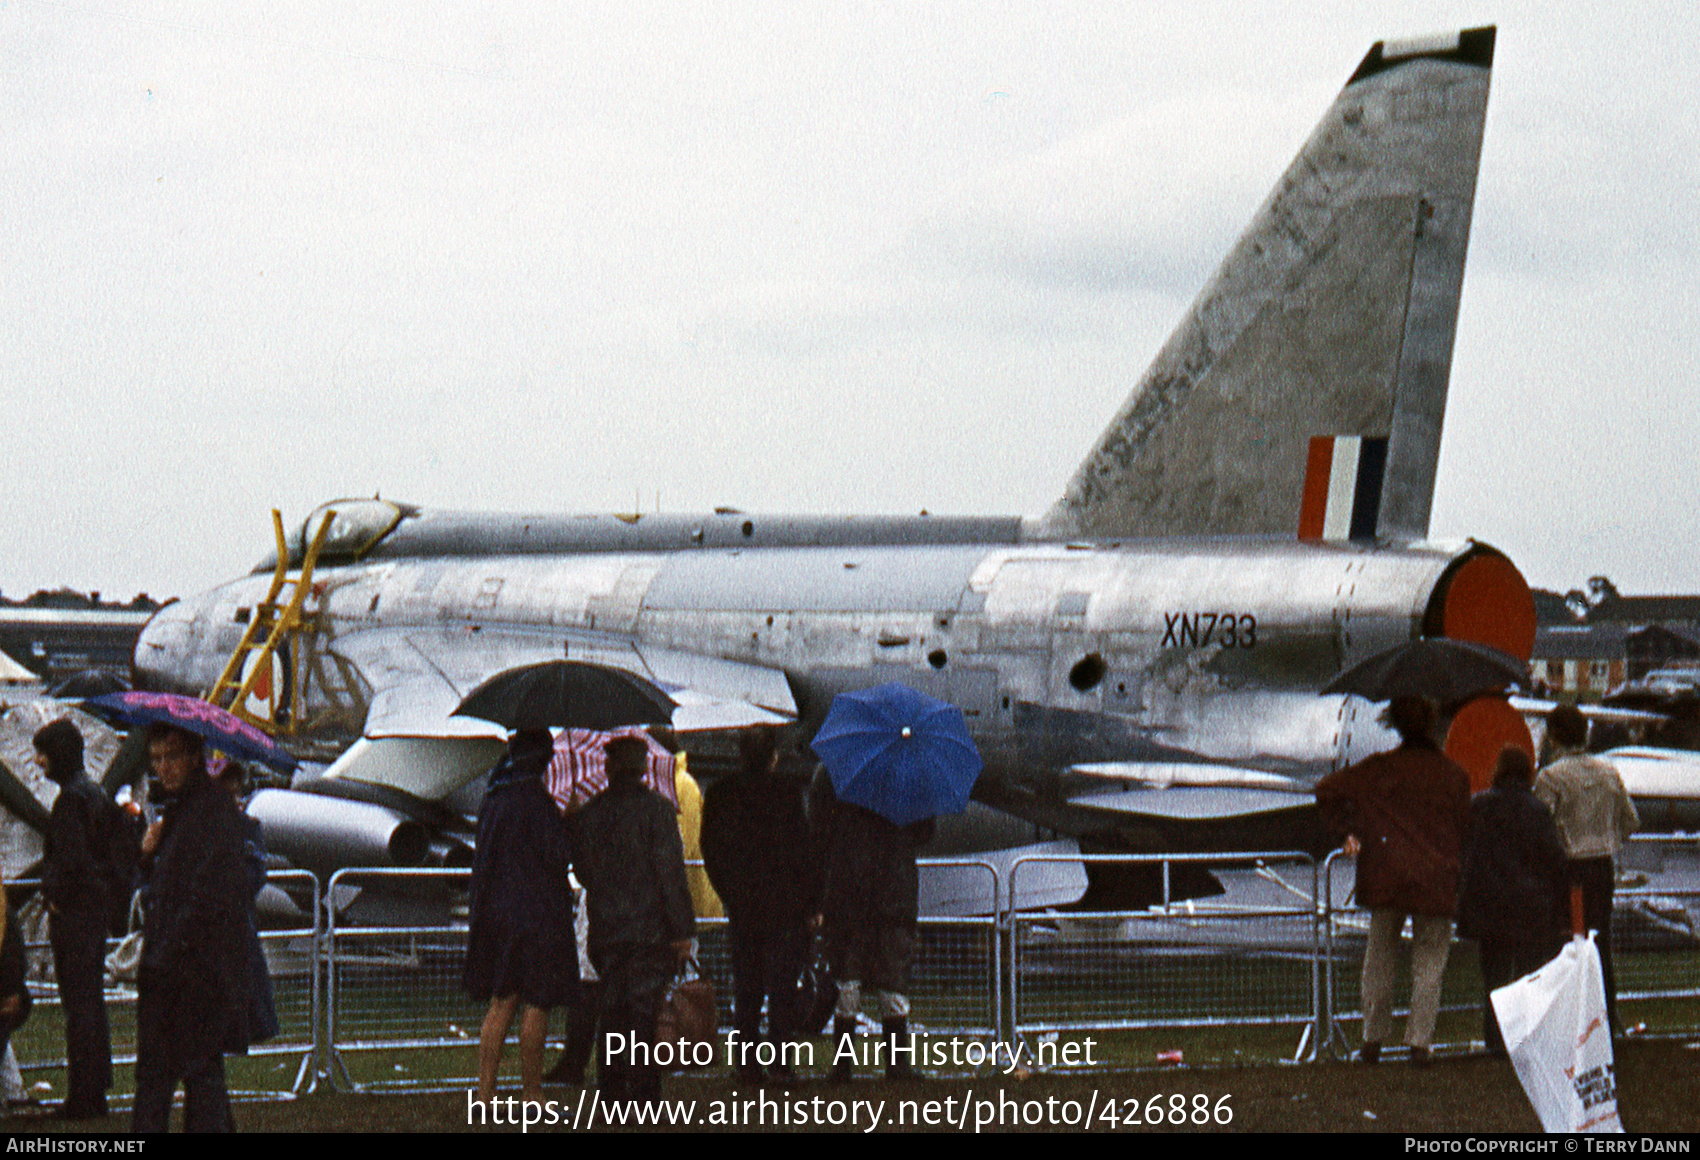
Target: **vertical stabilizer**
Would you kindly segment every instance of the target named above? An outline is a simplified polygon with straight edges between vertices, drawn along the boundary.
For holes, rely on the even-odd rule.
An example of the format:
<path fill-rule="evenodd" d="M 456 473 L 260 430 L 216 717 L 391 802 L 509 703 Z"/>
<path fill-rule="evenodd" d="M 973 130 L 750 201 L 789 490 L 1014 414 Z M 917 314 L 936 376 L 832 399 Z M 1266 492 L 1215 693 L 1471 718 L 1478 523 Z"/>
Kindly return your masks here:
<path fill-rule="evenodd" d="M 1351 520 L 1351 538 L 1421 539 L 1427 533 L 1495 40 L 1491 26 L 1419 41 L 1376 43 L 1074 476 L 1064 496 L 1039 523 L 1040 534 L 1049 538 L 1238 534 L 1292 535 L 1300 530 L 1313 439 L 1355 438 L 1385 450 L 1372 521 Z"/>

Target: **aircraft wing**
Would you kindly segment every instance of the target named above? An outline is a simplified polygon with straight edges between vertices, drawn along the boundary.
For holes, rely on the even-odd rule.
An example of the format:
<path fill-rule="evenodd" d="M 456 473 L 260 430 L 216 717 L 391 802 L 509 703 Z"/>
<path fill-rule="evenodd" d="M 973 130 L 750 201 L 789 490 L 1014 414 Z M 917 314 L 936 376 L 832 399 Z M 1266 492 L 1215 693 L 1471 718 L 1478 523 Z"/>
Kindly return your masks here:
<path fill-rule="evenodd" d="M 1255 815 L 1308 807 L 1314 804 L 1314 797 L 1307 793 L 1220 787 L 1179 787 L 1163 790 L 1120 792 L 1114 791 L 1081 795 L 1070 798 L 1070 804 L 1135 816 L 1178 821 L 1205 821 L 1242 818 Z"/>
<path fill-rule="evenodd" d="M 615 635 L 553 632 L 548 634 L 465 626 L 375 628 L 338 637 L 328 649 L 354 667 L 370 692 L 363 735 L 371 739 L 397 737 L 446 738 L 506 737 L 501 727 L 469 718 L 451 716 L 461 700 L 485 679 L 516 666 L 565 657 L 638 674 L 656 683 L 678 703 L 673 725 L 680 733 L 794 720 L 797 709 L 785 674 L 776 669 L 639 644 Z"/>
<path fill-rule="evenodd" d="M 1653 725 L 1669 720 L 1669 714 L 1648 710 L 1588 703 L 1574 706 L 1591 722 Z M 1538 718 L 1544 720 L 1560 703 L 1552 700 L 1518 696 L 1512 696 L 1509 700 L 1511 707 L 1528 718 Z"/>
<path fill-rule="evenodd" d="M 1279 774 L 1231 766 L 1174 762 L 1112 762 L 1071 765 L 1070 773 L 1116 784 L 1116 788 L 1071 796 L 1070 804 L 1122 814 L 1178 821 L 1200 821 L 1234 818 L 1305 807 L 1315 802 L 1310 790 Z"/>

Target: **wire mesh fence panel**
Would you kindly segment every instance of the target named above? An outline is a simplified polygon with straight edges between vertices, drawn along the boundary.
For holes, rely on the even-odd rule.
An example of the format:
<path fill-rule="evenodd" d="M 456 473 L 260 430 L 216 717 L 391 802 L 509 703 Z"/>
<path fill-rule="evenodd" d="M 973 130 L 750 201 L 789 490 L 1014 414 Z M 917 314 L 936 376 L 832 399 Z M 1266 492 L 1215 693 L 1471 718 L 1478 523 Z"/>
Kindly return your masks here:
<path fill-rule="evenodd" d="M 1063 1032 L 1164 1030 L 1164 1040 L 1182 1045 L 1178 1031 L 1220 1028 L 1281 1029 L 1268 1034 L 1200 1037 L 1194 1054 L 1289 1058 L 1307 1043 L 1320 1006 L 1315 863 L 1302 854 L 1198 856 L 1093 856 L 1086 864 L 1159 867 L 1186 863 L 1223 880 L 1223 895 L 1162 902 L 1144 910 L 1010 915 L 1012 1028 L 1016 1036 Z M 1011 872 L 1011 891 L 1022 867 L 1019 862 Z"/>
<path fill-rule="evenodd" d="M 1000 1025 L 998 995 L 999 938 L 995 918 L 924 918 L 920 921 L 910 985 L 911 1029 L 929 1034 L 956 1033 L 997 1038 Z"/>
<path fill-rule="evenodd" d="M 23 934 L 26 963 L 26 982 L 32 998 L 32 1008 L 27 1022 L 9 1040 L 29 1095 L 47 1101 L 63 1097 L 66 1048 L 64 1022 L 49 936 L 47 915 L 38 879 L 19 879 L 6 883 L 8 898 L 30 897 L 15 910 Z M 114 1096 L 121 1096 L 130 1089 L 136 1047 L 135 1026 L 136 991 L 134 969 L 113 971 L 113 963 L 120 958 L 124 939 L 107 939 L 108 966 L 104 994 L 115 1075 Z"/>
<path fill-rule="evenodd" d="M 346 904 L 341 913 L 332 907 L 325 942 L 325 1015 L 326 1062 L 331 1078 L 339 1087 L 361 1089 L 374 1086 L 461 1086 L 477 1067 L 468 1049 L 475 1049 L 486 1004 L 470 999 L 460 987 L 469 934 L 464 924 L 446 923 L 406 926 L 351 925 Z M 421 888 L 464 887 L 471 879 L 469 870 L 344 869 L 333 875 L 326 890 L 331 900 L 366 900 L 369 911 L 374 897 L 416 895 Z M 415 1049 L 404 1062 L 386 1055 L 381 1076 L 351 1061 L 351 1053 Z"/>
<path fill-rule="evenodd" d="M 997 1027 L 1000 950 L 996 915 L 990 913 L 977 917 L 928 917 L 920 920 L 910 974 L 911 1025 L 918 1031 L 995 1035 Z M 726 918 L 699 918 L 697 961 L 703 976 L 714 984 L 722 1033 L 734 1026 L 734 981 L 732 973 L 730 924 Z M 986 875 L 983 892 L 990 910 L 999 894 L 995 869 L 981 862 L 952 859 L 927 859 L 929 865 L 967 868 L 969 873 Z M 824 1028 L 808 1028 L 809 1034 L 819 1033 Z"/>
<path fill-rule="evenodd" d="M 278 1034 L 241 1055 L 226 1056 L 227 1085 L 234 1098 L 265 1098 L 295 1093 L 314 1081 L 319 1024 L 318 955 L 314 916 L 318 911 L 318 882 L 306 871 L 275 871 L 268 874 L 268 883 L 286 891 L 300 911 L 300 925 L 263 931 L 260 936 L 279 1025 Z M 62 1072 L 66 1064 L 64 1025 L 45 916 L 37 905 L 26 905 L 19 917 L 26 934 L 26 975 L 34 1003 L 28 1022 L 10 1040 L 27 1088 L 34 1095 L 50 1100 L 62 1085 L 62 1078 L 45 1073 Z M 136 1054 L 137 977 L 142 947 L 139 926 L 125 938 L 107 940 L 105 1004 L 115 1075 L 112 1096 L 122 1107 L 133 1089 Z M 40 884 L 21 880 L 8 885 L 16 893 Z"/>
<path fill-rule="evenodd" d="M 1612 945 L 1621 1023 L 1633 1033 L 1681 1035 L 1700 1030 L 1700 882 L 1700 846 L 1694 838 L 1638 837 L 1626 851 L 1613 911 Z M 1350 862 L 1337 852 L 1326 862 L 1324 876 L 1332 888 L 1325 903 L 1328 914 L 1328 996 L 1332 1018 L 1334 1054 L 1343 1055 L 1361 1040 L 1361 970 L 1370 912 L 1338 901 L 1350 893 Z M 1441 1013 L 1433 1043 L 1439 1049 L 1474 1050 L 1484 1046 L 1484 992 L 1481 981 L 1479 950 L 1473 941 L 1454 939 L 1442 980 Z M 1402 933 L 1394 985 L 1396 998 L 1410 995 L 1410 927 Z M 1403 1036 L 1399 1022 L 1408 1016 L 1408 1005 L 1395 1007 L 1395 1034 Z M 1337 866 L 1347 873 L 1329 874 Z"/>
<path fill-rule="evenodd" d="M 1344 1058 L 1362 1044 L 1362 966 L 1368 942 L 1371 912 L 1352 903 L 1355 880 L 1355 861 L 1337 849 L 1323 861 L 1325 1028 L 1324 1047 L 1333 1058 Z M 1483 1045 L 1482 1004 L 1484 995 L 1476 944 L 1455 938 L 1451 941 L 1441 983 L 1440 1007 L 1430 1047 L 1438 1051 L 1472 1050 Z M 1408 921 L 1401 932 L 1394 968 L 1394 1039 L 1403 1042 L 1412 984 L 1411 967 L 1412 926 Z"/>
<path fill-rule="evenodd" d="M 1333 1052 L 1340 1057 L 1357 1047 L 1361 1041 L 1362 1008 L 1361 995 L 1362 966 L 1368 941 L 1370 911 L 1353 908 L 1334 911 L 1326 977 L 1331 982 L 1329 1001 L 1334 1023 Z M 1479 1048 L 1483 1037 L 1481 1018 L 1483 992 L 1476 945 L 1463 940 L 1452 939 L 1442 979 L 1439 1014 L 1431 1046 L 1439 1050 Z M 1412 930 L 1408 922 L 1400 936 L 1393 981 L 1395 1036 L 1402 1042 L 1412 986 L 1411 965 Z"/>
<path fill-rule="evenodd" d="M 719 1029 L 724 1031 L 733 1025 L 733 993 L 729 923 L 725 918 L 698 918 L 696 926 L 697 934 L 696 960 L 701 976 L 714 985 Z"/>
<path fill-rule="evenodd" d="M 1687 1035 L 1700 1031 L 1700 837 L 1637 835 L 1630 841 L 1621 860 L 1612 921 L 1613 962 L 1621 1023 L 1634 1034 Z"/>
<path fill-rule="evenodd" d="M 281 894 L 278 904 L 268 909 L 275 913 L 288 904 L 300 912 L 293 925 L 271 922 L 259 935 L 279 1030 L 276 1035 L 264 1042 L 250 1047 L 246 1059 L 234 1056 L 226 1062 L 232 1093 L 251 1092 L 258 1094 L 301 1091 L 316 1084 L 321 1002 L 319 958 L 320 883 L 315 875 L 303 870 L 269 871 L 267 885 Z"/>

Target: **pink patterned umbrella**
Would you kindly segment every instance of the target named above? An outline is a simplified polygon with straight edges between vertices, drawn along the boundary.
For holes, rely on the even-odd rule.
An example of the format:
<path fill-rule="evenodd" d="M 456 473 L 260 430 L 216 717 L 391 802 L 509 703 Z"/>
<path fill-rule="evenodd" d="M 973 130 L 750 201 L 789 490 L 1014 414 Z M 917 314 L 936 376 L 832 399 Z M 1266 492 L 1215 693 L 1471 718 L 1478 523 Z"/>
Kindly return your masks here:
<path fill-rule="evenodd" d="M 564 729 L 554 743 L 554 754 L 546 772 L 545 783 L 549 792 L 564 812 L 573 812 L 607 787 L 604 746 L 615 737 L 632 736 L 644 740 L 649 751 L 649 763 L 644 780 L 648 787 L 662 796 L 678 810 L 674 778 L 674 758 L 671 752 L 641 729 L 631 728 L 607 732 L 584 729 Z"/>
<path fill-rule="evenodd" d="M 137 690 L 90 698 L 81 703 L 84 709 L 110 721 L 128 725 L 167 724 L 203 738 L 209 747 L 246 761 L 258 761 L 284 772 L 294 770 L 298 760 L 275 743 L 267 734 L 223 709 L 199 699 L 181 695 Z"/>

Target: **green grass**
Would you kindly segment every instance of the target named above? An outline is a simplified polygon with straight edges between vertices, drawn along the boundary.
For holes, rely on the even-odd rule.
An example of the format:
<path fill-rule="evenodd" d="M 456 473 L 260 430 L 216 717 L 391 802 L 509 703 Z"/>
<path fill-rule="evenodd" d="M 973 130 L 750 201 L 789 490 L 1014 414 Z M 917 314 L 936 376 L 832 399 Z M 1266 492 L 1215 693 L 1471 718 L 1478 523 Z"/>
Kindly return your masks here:
<path fill-rule="evenodd" d="M 1142 1111 L 1153 1098 L 1162 1109 L 1177 1095 L 1232 1110 L 1230 1123 L 1161 1128 L 1173 1132 L 1366 1132 L 1386 1134 L 1539 1132 L 1538 1124 L 1508 1063 L 1477 1056 L 1442 1060 L 1425 1072 L 1390 1062 L 1374 1069 L 1332 1063 L 1303 1067 L 1265 1065 L 1206 1069 L 1192 1067 L 1092 1076 L 1037 1075 L 1025 1080 L 987 1078 L 887 1082 L 865 1074 L 847 1088 L 810 1080 L 791 1090 L 770 1093 L 769 1099 L 883 1101 L 893 1116 L 901 1105 L 973 1099 L 1041 1108 L 1047 1100 Z M 298 1100 L 242 1104 L 235 1109 L 238 1127 L 245 1131 L 302 1133 L 518 1131 L 510 1128 L 468 1128 L 465 1090 L 434 1094 L 355 1095 L 325 1091 Z M 1630 1133 L 1693 1133 L 1700 1123 L 1700 1053 L 1679 1042 L 1625 1043 L 1616 1059 L 1620 1108 Z M 700 1115 L 736 1099 L 747 1108 L 758 1095 L 724 1074 L 670 1078 L 663 1087 L 665 1099 L 693 1101 Z M 128 1117 L 113 1115 L 95 1123 L 59 1125 L 22 1117 L 0 1120 L 2 1131 L 122 1132 Z M 569 1113 L 579 1100 L 579 1088 L 549 1091 Z M 1158 1128 L 1123 1123 L 1118 1130 L 1144 1133 Z M 1092 1129 L 1111 1130 L 1100 1114 Z M 1019 1129 L 1052 1132 L 1064 1129 L 1045 1127 Z M 824 1130 L 798 1125 L 790 1131 Z M 943 1125 L 929 1130 L 956 1132 Z"/>
<path fill-rule="evenodd" d="M 1064 1042 L 1094 1035 L 1106 1066 L 1117 1069 L 1156 1067 L 1159 1054 L 1180 1051 L 1189 1066 L 1287 1062 L 1298 1052 L 1310 1008 L 1309 961 L 1268 954 L 1146 948 L 1136 953 L 1107 940 L 1032 948 L 1023 958 L 1021 1010 L 1024 1023 L 1054 1022 Z M 345 1074 L 358 1084 L 437 1087 L 475 1073 L 474 1045 L 484 1006 L 467 1000 L 458 987 L 459 961 L 451 949 L 398 941 L 387 966 L 353 965 L 339 969 L 338 1038 L 383 1044 L 404 1037 L 427 1041 L 431 1047 L 341 1052 Z M 933 930 L 925 941 L 915 974 L 913 1026 L 934 1034 L 990 1022 L 991 949 L 982 930 Z M 1458 944 L 1448 962 L 1436 1043 L 1443 1050 L 1466 1050 L 1481 1037 L 1479 973 L 1471 944 Z M 1617 961 L 1622 990 L 1700 984 L 1700 951 L 1668 950 L 1619 954 Z M 1700 998 L 1623 1000 L 1622 1014 L 1630 1027 L 1644 1022 L 1647 1035 L 1700 1035 Z M 303 1049 L 229 1060 L 232 1088 L 250 1092 L 287 1092 L 294 1085 Z M 1348 956 L 1336 962 L 1333 979 L 1338 1034 L 1330 1044 L 1304 1046 L 1344 1053 L 1357 1045 L 1358 959 Z M 56 1005 L 42 1004 L 13 1040 L 21 1064 L 63 1057 L 63 1028 Z M 308 1041 L 310 998 L 306 977 L 274 980 L 287 1038 Z M 134 999 L 107 1003 L 116 1055 L 134 1054 Z M 729 1022 L 730 989 L 725 976 L 723 936 L 713 931 L 704 941 L 704 967 L 719 978 L 723 1021 Z M 63 1069 L 50 1067 L 27 1070 L 27 1082 L 47 1081 L 55 1094 L 63 1091 Z M 1166 1026 L 1086 1032 L 1069 1029 L 1090 1023 L 1167 1022 Z M 1401 961 L 1396 994 L 1409 995 L 1408 961 Z M 119 1067 L 116 1091 L 130 1091 L 131 1068 Z M 1227 1025 L 1200 1025 L 1207 1018 Z"/>

